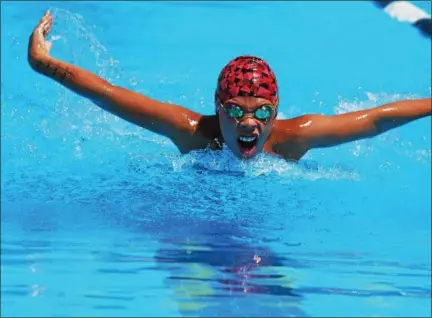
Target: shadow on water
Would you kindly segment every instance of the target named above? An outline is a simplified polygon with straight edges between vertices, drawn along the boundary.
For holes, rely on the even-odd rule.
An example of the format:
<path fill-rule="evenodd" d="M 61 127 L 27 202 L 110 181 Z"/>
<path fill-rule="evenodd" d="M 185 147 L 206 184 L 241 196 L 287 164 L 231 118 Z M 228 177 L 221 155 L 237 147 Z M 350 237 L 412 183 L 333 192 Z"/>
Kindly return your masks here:
<path fill-rule="evenodd" d="M 268 267 L 274 269 L 279 266 L 283 266 L 283 257 L 262 247 L 258 248 L 245 244 L 226 246 L 220 246 L 210 243 L 200 246 L 184 246 L 180 244 L 171 248 L 158 249 L 155 259 L 164 270 L 172 264 L 182 264 L 177 270 L 171 268 L 167 283 L 174 291 L 179 310 L 185 315 L 216 316 L 231 316 L 235 315 L 258 316 L 302 316 L 306 315 L 300 308 L 302 298 L 289 284 L 289 278 L 282 274 L 275 273 L 268 273 L 260 269 Z M 286 286 L 278 285 L 276 281 L 286 281 Z M 277 298 L 258 297 L 258 295 L 267 296 L 277 296 Z M 289 302 L 290 306 L 279 305 L 279 303 Z M 235 304 L 238 306 L 226 306 L 229 304 Z M 195 306 L 190 305 L 195 302 Z"/>
<path fill-rule="evenodd" d="M 294 279 L 281 272 L 277 268 L 286 268 L 285 272 L 291 268 L 303 268 L 302 264 L 277 253 L 266 246 L 257 244 L 247 244 L 247 239 L 254 239 L 248 232 L 246 224 L 237 224 L 233 222 L 217 222 L 206 220 L 192 220 L 188 217 L 174 219 L 167 217 L 157 221 L 157 229 L 151 229 L 165 233 L 157 235 L 158 248 L 151 260 L 157 264 L 155 269 L 169 273 L 165 283 L 169 289 L 173 291 L 173 297 L 181 314 L 187 316 L 308 316 L 300 309 L 302 297 L 291 285 Z M 130 258 L 126 255 L 112 255 L 116 259 L 121 258 L 124 262 L 140 260 L 138 258 Z M 148 226 L 135 226 L 134 231 L 144 231 L 148 233 Z"/>

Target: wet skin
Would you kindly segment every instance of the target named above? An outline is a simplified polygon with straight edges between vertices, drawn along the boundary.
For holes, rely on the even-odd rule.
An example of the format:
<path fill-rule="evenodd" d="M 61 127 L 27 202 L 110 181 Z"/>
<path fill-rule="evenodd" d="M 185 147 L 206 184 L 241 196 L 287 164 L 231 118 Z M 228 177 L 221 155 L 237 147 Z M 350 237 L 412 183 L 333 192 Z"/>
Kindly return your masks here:
<path fill-rule="evenodd" d="M 262 151 L 280 156 L 289 160 L 298 160 L 311 149 L 329 147 L 361 139 L 374 137 L 382 133 L 421 118 L 432 116 L 431 98 L 400 101 L 369 109 L 339 115 L 329 116 L 310 114 L 290 119 L 278 120 L 274 116 L 267 122 L 259 121 L 249 113 L 239 119 L 233 120 L 223 110 L 212 116 L 202 115 L 182 106 L 165 103 L 123 88 L 112 85 L 105 80 L 88 71 L 50 56 L 51 43 L 45 40 L 52 27 L 53 19 L 48 11 L 36 26 L 29 39 L 28 54 L 28 61 L 33 70 L 52 79 L 77 94 L 92 101 L 100 107 L 123 119 L 150 131 L 165 136 L 173 141 L 181 153 L 187 153 L 193 150 L 208 148 L 220 151 L 224 143 L 237 156 L 244 159 L 251 158 Z M 237 97 L 229 101 L 237 104 L 247 111 L 251 111 L 269 101 L 256 97 Z M 249 151 L 244 151 L 238 141 L 239 136 L 250 137 L 257 136 L 255 148 Z"/>

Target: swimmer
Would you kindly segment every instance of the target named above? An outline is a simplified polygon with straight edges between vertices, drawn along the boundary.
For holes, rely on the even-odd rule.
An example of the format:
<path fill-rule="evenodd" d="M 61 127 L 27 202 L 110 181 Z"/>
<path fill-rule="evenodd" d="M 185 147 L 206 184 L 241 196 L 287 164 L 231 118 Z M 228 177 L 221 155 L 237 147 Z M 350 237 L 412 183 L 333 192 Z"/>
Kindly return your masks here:
<path fill-rule="evenodd" d="M 79 95 L 90 100 L 103 109 L 129 122 L 170 139 L 182 153 L 205 148 L 220 150 L 225 144 L 238 158 L 249 159 L 261 152 L 278 155 L 288 160 L 297 161 L 309 151 L 315 148 L 329 147 L 375 136 L 418 119 L 431 116 L 431 98 L 393 102 L 379 107 L 332 116 L 310 114 L 283 120 L 276 119 L 279 102 L 278 86 L 275 75 L 268 65 L 263 59 L 252 56 L 239 56 L 228 63 L 222 70 L 218 78 L 214 99 L 215 115 L 203 115 L 183 107 L 155 100 L 124 88 L 112 85 L 105 80 L 88 71 L 50 56 L 51 43 L 45 39 L 52 28 L 53 18 L 48 10 L 30 36 L 28 50 L 28 61 L 33 70 L 50 78 Z"/>

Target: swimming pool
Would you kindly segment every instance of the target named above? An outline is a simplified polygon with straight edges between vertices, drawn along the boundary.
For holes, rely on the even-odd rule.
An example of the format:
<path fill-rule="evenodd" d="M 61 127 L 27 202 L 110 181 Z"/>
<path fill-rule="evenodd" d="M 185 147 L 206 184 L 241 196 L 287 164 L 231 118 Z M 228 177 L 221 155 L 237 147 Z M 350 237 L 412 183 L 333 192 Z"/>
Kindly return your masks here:
<path fill-rule="evenodd" d="M 1 316 L 406 316 L 431 316 L 431 121 L 426 118 L 373 139 L 333 148 L 313 151 L 298 165 L 263 155 L 250 162 L 240 162 L 227 152 L 196 152 L 182 157 L 168 140 L 129 125 L 31 71 L 26 62 L 26 44 L 33 26 L 49 6 L 55 17 L 53 55 L 94 71 L 114 83 L 209 114 L 213 112 L 213 92 L 218 71 L 233 56 L 248 53 L 264 57 L 277 73 L 281 94 L 281 116 L 287 117 L 310 112 L 327 114 L 371 107 L 396 99 L 430 96 L 431 53 L 429 40 L 419 37 L 415 29 L 390 19 L 369 2 L 257 2 L 245 3 L 215 2 L 63 2 L 2 2 L 2 70 L 1 113 L 2 117 Z"/>

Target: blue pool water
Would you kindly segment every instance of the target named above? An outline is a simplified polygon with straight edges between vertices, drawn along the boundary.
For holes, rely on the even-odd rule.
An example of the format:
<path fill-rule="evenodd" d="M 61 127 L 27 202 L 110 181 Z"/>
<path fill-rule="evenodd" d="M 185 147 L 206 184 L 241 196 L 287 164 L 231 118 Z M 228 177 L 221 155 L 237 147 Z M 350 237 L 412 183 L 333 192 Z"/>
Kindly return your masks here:
<path fill-rule="evenodd" d="M 297 165 L 264 154 L 250 162 L 240 162 L 227 151 L 212 153 L 204 151 L 180 156 L 171 142 L 118 119 L 30 70 L 26 62 L 26 43 L 33 26 L 48 7 L 55 14 L 52 55 L 88 69 L 121 86 L 207 114 L 213 113 L 213 91 L 219 69 L 236 54 L 260 55 L 271 64 L 280 82 L 281 118 L 312 112 L 330 114 L 372 107 L 398 99 L 430 96 L 431 53 L 430 42 L 409 25 L 399 23 L 368 2 L 258 2 L 242 3 L 220 2 L 1 2 L 1 16 L 1 316 L 375 316 L 431 316 L 431 121 L 429 117 L 375 138 L 328 149 L 312 151 Z M 418 3 L 430 13 L 430 4 Z"/>

